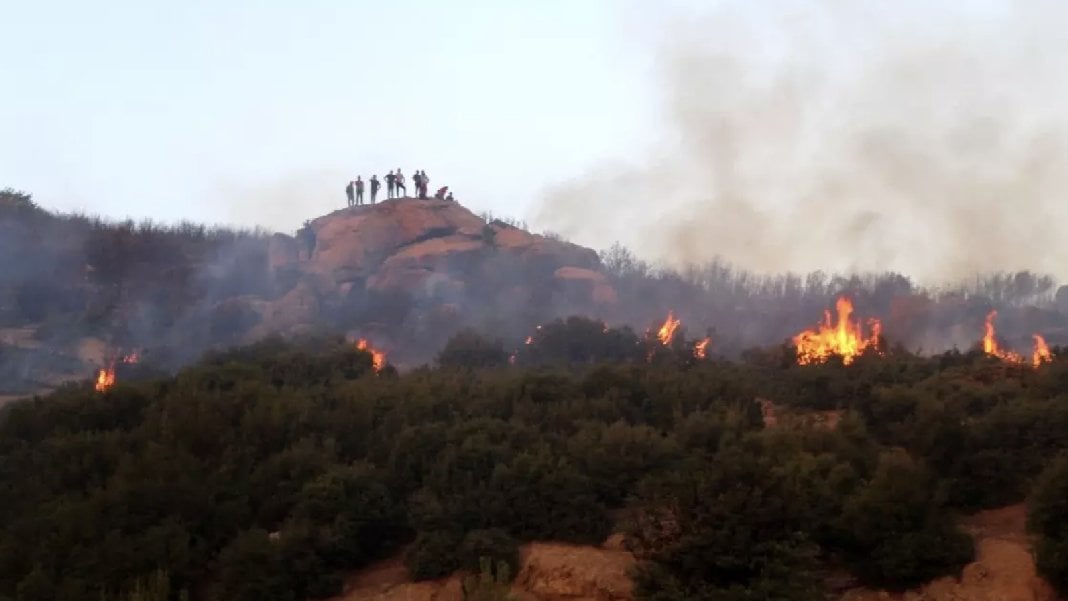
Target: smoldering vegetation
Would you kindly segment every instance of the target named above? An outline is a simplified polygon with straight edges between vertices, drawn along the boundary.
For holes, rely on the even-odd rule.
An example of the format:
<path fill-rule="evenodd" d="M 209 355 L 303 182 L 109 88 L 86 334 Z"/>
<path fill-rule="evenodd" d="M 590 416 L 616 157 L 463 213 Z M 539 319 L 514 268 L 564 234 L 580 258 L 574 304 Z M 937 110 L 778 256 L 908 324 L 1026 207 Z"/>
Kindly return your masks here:
<path fill-rule="evenodd" d="M 711 354 L 734 357 L 751 348 L 788 343 L 793 335 L 816 324 L 841 293 L 853 298 L 858 318 L 880 318 L 888 342 L 923 352 L 974 348 L 982 336 L 984 318 L 991 309 L 999 309 L 998 334 L 1006 348 L 1029 349 L 1032 333 L 1042 333 L 1052 345 L 1068 344 L 1068 288 L 1059 288 L 1053 277 L 1027 271 L 994 273 L 938 287 L 922 286 L 902 275 L 888 272 L 845 276 L 822 273 L 766 275 L 715 260 L 681 270 L 654 266 L 618 244 L 600 254 L 600 264 L 588 266 L 604 273 L 617 300 L 605 304 L 560 288 L 551 266 L 524 263 L 499 252 L 449 265 L 449 273 L 426 281 L 427 290 L 373 290 L 358 282 L 347 292 L 316 296 L 314 273 L 303 273 L 300 262 L 274 266 L 272 238 L 298 246 L 302 238 L 189 224 L 112 223 L 80 215 L 55 215 L 36 207 L 28 195 L 6 191 L 0 206 L 0 393 L 23 393 L 52 387 L 66 379 L 90 378 L 97 366 L 136 350 L 147 367 L 169 371 L 187 364 L 206 350 L 246 343 L 270 333 L 336 333 L 368 338 L 402 368 L 431 361 L 450 337 L 463 327 L 494 334 L 508 349 L 518 349 L 539 324 L 570 315 L 582 315 L 643 333 L 658 326 L 670 310 L 682 319 L 683 335 L 693 338 L 712 336 Z M 264 305 L 299 308 L 297 322 Z"/>
<path fill-rule="evenodd" d="M 894 270 L 930 286 L 987 273 L 1035 270 L 1065 278 L 1064 191 L 1068 186 L 1068 118 L 1062 109 L 1068 102 L 1068 39 L 1062 33 L 1068 6 L 1044 0 L 928 4 L 828 1 L 760 3 L 726 1 L 702 14 L 679 13 L 665 17 L 666 32 L 653 52 L 661 111 L 661 141 L 643 158 L 624 163 L 605 163 L 547 190 L 531 221 L 582 243 L 603 247 L 616 240 L 644 257 L 681 268 L 720 258 L 757 273 L 826 271 L 844 273 Z"/>

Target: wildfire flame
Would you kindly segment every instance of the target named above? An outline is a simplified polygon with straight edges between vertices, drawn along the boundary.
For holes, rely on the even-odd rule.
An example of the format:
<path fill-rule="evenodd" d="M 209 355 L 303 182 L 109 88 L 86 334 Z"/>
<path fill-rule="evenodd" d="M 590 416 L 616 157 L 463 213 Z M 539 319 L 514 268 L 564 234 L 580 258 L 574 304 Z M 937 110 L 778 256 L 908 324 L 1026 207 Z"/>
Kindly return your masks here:
<path fill-rule="evenodd" d="M 695 358 L 700 359 L 705 359 L 707 356 L 707 349 L 711 341 L 711 337 L 705 337 L 695 343 L 694 350 L 694 354 Z"/>
<path fill-rule="evenodd" d="M 1033 334 L 1034 348 L 1032 355 L 1032 365 L 1037 368 L 1044 362 L 1048 362 L 1052 361 L 1052 354 L 1046 342 L 1042 336 L 1038 334 Z"/>
<path fill-rule="evenodd" d="M 116 363 L 131 364 L 135 364 L 139 362 L 139 355 L 136 351 L 117 359 L 110 360 L 107 367 L 99 369 L 97 375 L 94 387 L 97 392 L 104 392 L 111 388 L 116 382 L 116 372 L 115 374 Z"/>
<path fill-rule="evenodd" d="M 386 366 L 386 356 L 385 352 L 374 349 L 366 339 L 360 338 L 355 346 L 359 350 L 369 352 L 372 356 L 372 364 L 375 372 L 379 372 Z"/>
<path fill-rule="evenodd" d="M 667 318 L 663 324 L 659 329 L 657 333 L 657 337 L 664 346 L 669 346 L 671 343 L 677 329 L 680 325 L 681 321 L 673 316 L 673 312 L 669 312 Z"/>
<path fill-rule="evenodd" d="M 99 369 L 94 387 L 97 392 L 103 392 L 112 387 L 115 383 L 116 379 L 114 367 L 114 362 L 109 367 Z"/>
<path fill-rule="evenodd" d="M 837 322 L 833 324 L 830 310 L 824 312 L 824 320 L 814 329 L 803 331 L 793 339 L 796 349 L 798 363 L 802 365 L 824 362 L 834 355 L 841 357 L 844 364 L 848 365 L 858 356 L 869 349 L 877 349 L 882 324 L 876 319 L 869 320 L 871 331 L 870 337 L 865 338 L 859 322 L 850 320 L 854 310 L 852 301 L 843 295 L 836 300 Z"/>
<path fill-rule="evenodd" d="M 983 347 L 984 353 L 1011 363 L 1026 363 L 1026 359 L 1020 354 L 1001 348 L 997 341 L 994 321 L 997 316 L 997 310 L 992 310 L 987 314 L 984 326 Z M 1052 361 L 1053 356 L 1044 338 L 1038 334 L 1032 334 L 1034 345 L 1031 357 L 1031 366 L 1038 368 L 1042 363 Z"/>

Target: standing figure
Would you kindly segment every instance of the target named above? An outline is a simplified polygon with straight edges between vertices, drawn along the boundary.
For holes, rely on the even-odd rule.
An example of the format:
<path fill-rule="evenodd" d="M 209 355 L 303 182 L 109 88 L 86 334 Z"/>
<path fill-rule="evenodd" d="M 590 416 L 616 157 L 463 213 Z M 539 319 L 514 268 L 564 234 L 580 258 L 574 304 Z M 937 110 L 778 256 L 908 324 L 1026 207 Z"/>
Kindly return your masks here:
<path fill-rule="evenodd" d="M 427 199 L 428 195 L 428 191 L 429 179 L 424 169 L 420 175 L 420 186 L 419 195 L 421 199 Z"/>
<path fill-rule="evenodd" d="M 385 177 L 387 184 L 387 198 L 391 199 L 394 198 L 396 189 L 396 177 L 393 173 L 393 171 L 389 171 Z"/>
<path fill-rule="evenodd" d="M 355 193 L 355 200 L 357 205 L 363 205 L 364 193 L 364 182 L 362 181 L 360 176 L 357 176 L 355 183 L 354 181 Z"/>
<path fill-rule="evenodd" d="M 377 178 L 377 174 L 371 176 L 370 183 L 370 203 L 373 205 L 376 201 L 376 197 L 381 184 Z"/>
<path fill-rule="evenodd" d="M 401 191 L 403 189 L 405 196 L 406 194 L 405 178 L 403 175 L 399 167 L 396 171 L 395 181 L 396 191 L 397 196 L 400 197 Z"/>
<path fill-rule="evenodd" d="M 346 184 L 345 191 L 347 199 L 347 206 L 352 208 L 354 201 L 354 191 L 353 182 L 351 181 Z"/>

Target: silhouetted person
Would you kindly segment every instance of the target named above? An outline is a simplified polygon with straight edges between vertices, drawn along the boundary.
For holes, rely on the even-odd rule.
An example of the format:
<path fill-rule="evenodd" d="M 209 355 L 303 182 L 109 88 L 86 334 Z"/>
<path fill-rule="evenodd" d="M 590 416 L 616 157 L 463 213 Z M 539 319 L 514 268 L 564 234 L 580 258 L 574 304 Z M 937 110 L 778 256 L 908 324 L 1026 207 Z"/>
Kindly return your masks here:
<path fill-rule="evenodd" d="M 418 191 L 420 199 L 426 199 L 428 195 L 428 191 L 429 179 L 424 170 L 420 172 L 419 181 L 419 191 Z"/>
<path fill-rule="evenodd" d="M 363 204 L 364 194 L 364 183 L 359 175 L 354 183 L 355 191 L 355 196 L 356 204 L 361 205 Z"/>
<path fill-rule="evenodd" d="M 405 196 L 406 194 L 405 178 L 399 167 L 396 171 L 395 181 L 396 191 L 397 196 L 401 198 L 401 191 L 403 190 Z"/>
<path fill-rule="evenodd" d="M 354 189 L 353 182 L 351 181 L 346 184 L 345 191 L 347 199 L 347 206 L 352 207 L 354 203 Z"/>
<path fill-rule="evenodd" d="M 447 195 L 445 199 L 446 201 L 450 202 L 454 202 L 453 192 L 452 194 L 451 190 Z"/>
<path fill-rule="evenodd" d="M 387 198 L 391 199 L 394 198 L 396 191 L 396 177 L 393 173 L 393 171 L 389 171 L 389 172 L 385 177 L 387 184 Z"/>
<path fill-rule="evenodd" d="M 376 197 L 381 185 L 379 180 L 377 179 L 377 175 L 372 175 L 370 182 L 370 203 L 373 205 L 376 201 Z"/>

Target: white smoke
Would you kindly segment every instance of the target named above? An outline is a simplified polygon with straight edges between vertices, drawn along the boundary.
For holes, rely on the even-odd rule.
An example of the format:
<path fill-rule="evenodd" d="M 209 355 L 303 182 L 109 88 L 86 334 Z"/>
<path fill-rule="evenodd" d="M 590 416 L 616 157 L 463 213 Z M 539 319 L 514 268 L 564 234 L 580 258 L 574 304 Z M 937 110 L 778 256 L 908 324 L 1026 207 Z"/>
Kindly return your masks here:
<path fill-rule="evenodd" d="M 729 2 L 714 15 L 679 15 L 657 52 L 657 71 L 664 97 L 665 138 L 641 165 L 606 165 L 549 189 L 531 221 L 582 242 L 604 246 L 616 239 L 644 256 L 677 265 L 701 262 L 719 256 L 747 268 L 764 271 L 899 271 L 929 282 L 957 279 L 983 271 L 1028 269 L 1068 278 L 1068 236 L 1062 235 L 1068 186 L 1068 78 L 1068 36 L 1064 35 L 1068 5 L 1038 0 L 928 8 L 881 2 L 828 2 L 777 4 L 755 9 L 743 2 Z"/>

